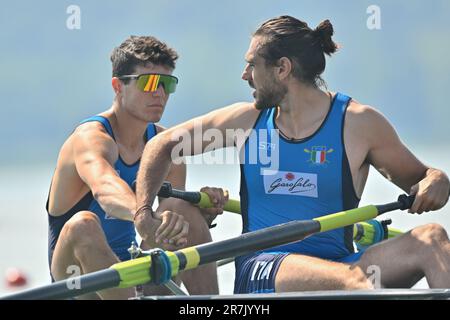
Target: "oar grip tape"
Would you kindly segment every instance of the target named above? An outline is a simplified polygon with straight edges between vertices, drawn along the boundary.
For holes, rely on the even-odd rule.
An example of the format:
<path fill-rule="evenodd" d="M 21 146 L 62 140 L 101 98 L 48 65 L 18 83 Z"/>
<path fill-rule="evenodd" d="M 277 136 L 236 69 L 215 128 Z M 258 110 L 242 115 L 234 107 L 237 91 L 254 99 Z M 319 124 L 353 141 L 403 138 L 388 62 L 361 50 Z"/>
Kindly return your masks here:
<path fill-rule="evenodd" d="M 158 196 L 164 198 L 168 198 L 172 196 L 172 187 L 170 183 L 168 182 L 163 182 L 163 183 L 158 193 Z"/>
<path fill-rule="evenodd" d="M 415 195 L 412 195 L 408 196 L 404 194 L 403 194 L 398 197 L 398 201 L 402 204 L 402 207 L 398 208 L 401 210 L 405 210 L 411 208 L 413 203 L 414 203 L 415 197 Z"/>

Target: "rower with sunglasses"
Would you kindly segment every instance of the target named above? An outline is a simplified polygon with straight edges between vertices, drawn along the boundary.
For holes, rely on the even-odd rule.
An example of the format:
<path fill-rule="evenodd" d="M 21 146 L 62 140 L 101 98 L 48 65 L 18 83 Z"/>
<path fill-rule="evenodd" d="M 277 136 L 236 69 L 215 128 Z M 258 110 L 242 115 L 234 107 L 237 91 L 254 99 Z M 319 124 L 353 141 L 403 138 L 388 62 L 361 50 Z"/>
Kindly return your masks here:
<path fill-rule="evenodd" d="M 158 209 L 150 215 L 142 215 L 142 210 L 137 212 L 134 187 L 141 156 L 146 142 L 165 129 L 156 123 L 161 119 L 170 94 L 175 92 L 178 80 L 172 73 L 178 56 L 176 52 L 154 37 L 140 37 L 132 36 L 112 51 L 112 85 L 115 95 L 111 108 L 97 115 L 82 121 L 61 147 L 46 206 L 49 224 L 49 262 L 53 281 L 70 277 L 74 270 L 87 273 L 106 268 L 118 262 L 130 259 L 128 249 L 135 240 L 137 230 L 143 241 L 143 248 L 160 247 L 167 250 L 175 250 L 188 245 L 194 245 L 211 241 L 208 225 L 213 217 L 223 212 L 223 205 L 229 197 L 219 188 L 202 188 L 216 204 L 216 208 L 200 209 L 179 199 L 161 199 Z M 180 277 L 191 294 L 218 294 L 217 273 L 215 263 L 183 273 Z M 187 169 L 182 165 L 172 165 L 166 180 L 178 188 L 184 189 Z M 113 289 L 103 291 L 87 298 L 119 299 L 134 296 L 134 289 Z M 167 293 L 164 289 L 158 288 L 145 294 Z"/>

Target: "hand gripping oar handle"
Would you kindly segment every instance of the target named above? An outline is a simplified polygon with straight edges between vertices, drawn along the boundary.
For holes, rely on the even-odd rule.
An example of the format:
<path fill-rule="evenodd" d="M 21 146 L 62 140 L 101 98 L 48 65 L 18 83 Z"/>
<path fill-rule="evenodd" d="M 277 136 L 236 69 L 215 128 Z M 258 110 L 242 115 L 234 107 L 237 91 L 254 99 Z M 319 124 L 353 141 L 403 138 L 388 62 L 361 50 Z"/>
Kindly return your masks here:
<path fill-rule="evenodd" d="M 214 206 L 209 197 L 206 193 L 202 192 L 196 192 L 184 191 L 175 189 L 174 190 L 169 182 L 164 182 L 158 194 L 159 197 L 167 198 L 172 197 L 184 200 L 197 205 L 201 208 L 209 208 Z M 231 199 L 224 205 L 224 210 L 229 212 L 240 213 L 240 201 Z"/>

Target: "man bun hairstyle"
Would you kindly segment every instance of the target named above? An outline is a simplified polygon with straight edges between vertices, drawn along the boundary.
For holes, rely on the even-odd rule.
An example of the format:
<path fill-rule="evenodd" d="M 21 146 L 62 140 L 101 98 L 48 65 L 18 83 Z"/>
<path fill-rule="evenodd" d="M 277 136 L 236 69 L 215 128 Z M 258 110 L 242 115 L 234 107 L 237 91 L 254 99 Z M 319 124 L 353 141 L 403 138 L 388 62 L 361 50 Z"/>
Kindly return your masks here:
<path fill-rule="evenodd" d="M 320 42 L 324 53 L 330 56 L 337 51 L 338 47 L 333 41 L 332 38 L 334 31 L 333 27 L 329 20 L 328 19 L 323 21 L 316 27 L 316 28 L 313 32 Z"/>
<path fill-rule="evenodd" d="M 329 20 L 323 20 L 313 31 L 306 23 L 291 16 L 284 15 L 266 21 L 259 27 L 253 35 L 262 37 L 261 45 L 257 53 L 264 58 L 267 65 L 276 65 L 281 57 L 286 57 L 291 60 L 293 67 L 292 75 L 302 82 L 317 87 L 326 85 L 321 77 L 326 65 L 325 54 L 330 56 L 337 51 L 338 47 L 332 38 L 334 32 L 333 27 Z"/>
<path fill-rule="evenodd" d="M 152 36 L 134 36 L 132 35 L 112 51 L 110 58 L 112 65 L 112 76 L 115 77 L 134 73 L 137 66 L 145 66 L 149 64 L 160 65 L 174 69 L 178 55 L 176 51 L 163 42 Z M 129 80 L 121 80 L 126 84 Z"/>

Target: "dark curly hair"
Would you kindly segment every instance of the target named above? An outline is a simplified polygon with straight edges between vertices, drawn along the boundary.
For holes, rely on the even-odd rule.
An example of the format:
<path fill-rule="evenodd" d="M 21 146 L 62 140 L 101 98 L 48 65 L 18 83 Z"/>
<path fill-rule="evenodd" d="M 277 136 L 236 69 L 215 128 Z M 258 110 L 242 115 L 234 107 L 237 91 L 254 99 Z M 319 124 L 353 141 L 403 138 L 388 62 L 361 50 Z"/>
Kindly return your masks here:
<path fill-rule="evenodd" d="M 112 65 L 112 76 L 117 77 L 133 73 L 136 66 L 144 66 L 150 63 L 157 65 L 162 65 L 174 69 L 176 60 L 178 59 L 178 55 L 176 51 L 154 37 L 150 36 L 131 36 L 112 51 L 110 58 Z"/>

